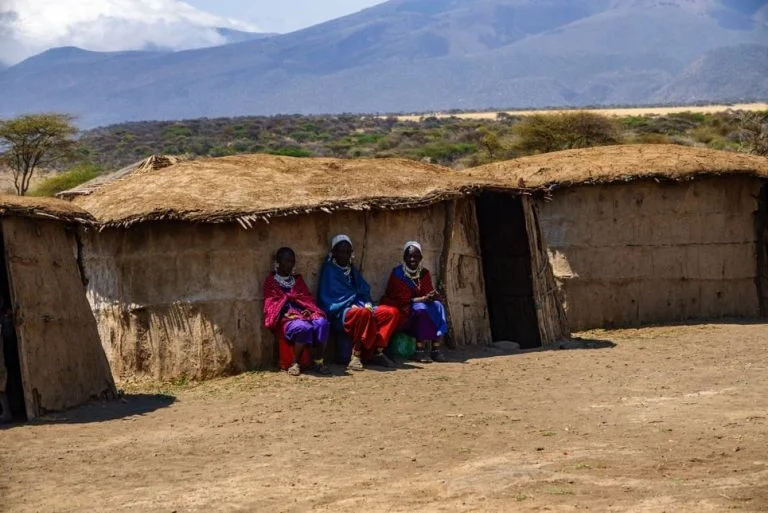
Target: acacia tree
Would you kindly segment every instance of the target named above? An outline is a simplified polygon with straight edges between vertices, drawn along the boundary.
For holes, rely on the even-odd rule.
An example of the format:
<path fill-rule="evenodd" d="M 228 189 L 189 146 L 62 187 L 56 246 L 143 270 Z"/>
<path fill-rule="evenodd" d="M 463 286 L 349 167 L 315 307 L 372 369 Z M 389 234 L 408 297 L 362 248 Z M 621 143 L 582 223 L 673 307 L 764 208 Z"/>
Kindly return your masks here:
<path fill-rule="evenodd" d="M 25 195 L 29 187 L 31 178 L 36 169 L 52 165 L 73 156 L 76 143 L 74 138 L 79 131 L 73 124 L 74 117 L 66 114 L 49 113 L 25 115 L 6 120 L 0 120 L 0 161 L 12 170 L 14 181 L 14 185 L 18 195 Z"/>
<path fill-rule="evenodd" d="M 582 111 L 532 115 L 525 118 L 514 127 L 519 139 L 517 147 L 525 153 L 543 153 L 569 149 L 617 144 L 621 143 L 621 136 L 615 121 L 607 117 L 598 114 Z"/>

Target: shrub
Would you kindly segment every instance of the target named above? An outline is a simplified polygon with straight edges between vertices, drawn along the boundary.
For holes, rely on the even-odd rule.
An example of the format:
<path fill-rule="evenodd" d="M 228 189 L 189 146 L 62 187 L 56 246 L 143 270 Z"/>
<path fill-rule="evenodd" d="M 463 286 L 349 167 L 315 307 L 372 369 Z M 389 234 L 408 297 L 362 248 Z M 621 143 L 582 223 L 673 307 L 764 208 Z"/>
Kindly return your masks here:
<path fill-rule="evenodd" d="M 652 133 L 641 133 L 634 137 L 631 142 L 635 144 L 672 144 L 672 139 L 668 136 L 664 134 Z"/>
<path fill-rule="evenodd" d="M 289 148 L 285 148 L 269 149 L 266 153 L 274 155 L 282 156 L 297 157 L 311 157 L 312 153 L 309 151 L 301 148 L 291 147 Z"/>
<path fill-rule="evenodd" d="M 540 114 L 529 116 L 513 128 L 519 138 L 517 145 L 520 150 L 527 153 L 542 153 L 575 148 L 617 144 L 622 142 L 616 122 L 604 116 L 587 112 L 569 112 L 554 114 Z"/>
<path fill-rule="evenodd" d="M 446 165 L 451 164 L 463 156 L 478 152 L 477 145 L 465 143 L 449 144 L 439 142 L 437 143 L 431 143 L 425 146 L 419 148 L 415 151 L 419 157 L 429 159 L 430 162 Z"/>
<path fill-rule="evenodd" d="M 80 164 L 66 171 L 57 174 L 39 183 L 28 195 L 35 196 L 53 197 L 58 193 L 75 187 L 96 177 L 101 174 L 101 169 L 91 164 Z"/>

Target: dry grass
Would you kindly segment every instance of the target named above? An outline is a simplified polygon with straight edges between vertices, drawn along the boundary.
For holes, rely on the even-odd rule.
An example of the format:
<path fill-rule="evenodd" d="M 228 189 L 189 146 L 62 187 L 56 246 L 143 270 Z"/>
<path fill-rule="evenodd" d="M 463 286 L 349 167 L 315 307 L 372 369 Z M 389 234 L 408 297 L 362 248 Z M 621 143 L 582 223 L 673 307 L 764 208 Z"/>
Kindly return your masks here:
<path fill-rule="evenodd" d="M 518 189 L 534 189 L 557 185 L 562 186 L 592 183 L 605 183 L 647 179 L 685 180 L 704 175 L 739 174 L 768 178 L 768 158 L 737 153 L 672 145 L 653 144 L 649 145 L 627 145 L 607 146 L 555 152 L 494 163 L 469 170 L 463 173 L 477 186 L 485 186 Z"/>
<path fill-rule="evenodd" d="M 458 118 L 475 120 L 482 119 L 495 119 L 498 112 L 502 112 L 514 116 L 525 116 L 539 114 L 550 114 L 568 112 L 579 110 L 610 116 L 622 117 L 627 116 L 660 115 L 666 115 L 686 112 L 705 113 L 715 113 L 729 110 L 760 111 L 768 110 L 768 103 L 751 103 L 747 104 L 721 105 L 694 106 L 660 107 L 617 108 L 595 109 L 574 109 L 552 110 L 520 110 L 476 112 L 468 112 L 453 114 L 442 112 L 413 115 L 396 116 L 400 121 L 415 121 L 432 116 L 440 118 L 453 116 Z"/>
<path fill-rule="evenodd" d="M 47 198 L 10 195 L 0 195 L 0 216 L 12 215 L 16 216 L 49 219 L 55 219 L 70 222 L 78 222 L 91 223 L 93 219 L 91 215 L 77 206 L 67 202 L 55 199 Z"/>
<path fill-rule="evenodd" d="M 768 178 L 768 159 L 743 154 L 675 145 L 619 145 L 555 152 L 491 164 L 462 172 L 414 161 L 398 159 L 358 159 L 296 158 L 257 154 L 184 161 L 162 168 L 145 166 L 95 190 L 89 195 L 79 197 L 74 201 L 107 226 L 128 226 L 143 221 L 176 220 L 199 222 L 238 222 L 245 228 L 260 220 L 266 221 L 271 217 L 322 211 L 415 208 L 468 194 L 483 188 L 511 190 L 534 190 L 555 184 L 564 186 L 583 183 L 601 183 L 651 178 L 683 180 L 703 175 L 740 174 Z"/>
<path fill-rule="evenodd" d="M 104 174 L 70 189 L 60 192 L 56 196 L 62 199 L 71 200 L 78 196 L 87 195 L 91 194 L 102 187 L 106 185 L 127 177 L 138 172 L 142 172 L 155 171 L 181 162 L 187 160 L 187 157 L 182 156 L 162 155 L 151 155 L 150 157 L 133 163 L 118 170 L 110 173 Z"/>
<path fill-rule="evenodd" d="M 441 167 L 402 159 L 368 159 L 350 160 L 319 158 L 307 159 L 258 154 L 204 159 L 183 162 L 163 169 L 138 172 L 103 187 L 89 195 L 77 199 L 77 203 L 107 225 L 126 225 L 149 220 L 179 220 L 203 222 L 239 222 L 247 227 L 250 223 L 273 216 L 335 210 L 365 210 L 373 208 L 408 208 L 428 205 L 450 197 L 458 197 L 466 181 L 463 176 Z"/>

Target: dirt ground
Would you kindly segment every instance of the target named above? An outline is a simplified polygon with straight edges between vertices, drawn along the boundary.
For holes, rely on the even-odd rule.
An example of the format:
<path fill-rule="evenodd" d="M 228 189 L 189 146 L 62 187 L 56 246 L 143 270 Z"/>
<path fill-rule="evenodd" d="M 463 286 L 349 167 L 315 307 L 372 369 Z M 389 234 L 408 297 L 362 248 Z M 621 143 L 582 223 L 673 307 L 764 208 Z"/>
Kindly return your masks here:
<path fill-rule="evenodd" d="M 32 424 L 11 426 L 0 431 L 0 507 L 16 512 L 49 511 L 306 511 L 375 512 L 426 511 L 681 512 L 768 511 L 768 326 L 757 324 L 719 324 L 581 333 L 582 341 L 560 350 L 505 354 L 489 350 L 451 354 L 455 362 L 345 375 L 340 367 L 333 378 L 293 377 L 274 372 L 253 373 L 199 384 L 129 387 L 123 402 L 91 405 Z"/>

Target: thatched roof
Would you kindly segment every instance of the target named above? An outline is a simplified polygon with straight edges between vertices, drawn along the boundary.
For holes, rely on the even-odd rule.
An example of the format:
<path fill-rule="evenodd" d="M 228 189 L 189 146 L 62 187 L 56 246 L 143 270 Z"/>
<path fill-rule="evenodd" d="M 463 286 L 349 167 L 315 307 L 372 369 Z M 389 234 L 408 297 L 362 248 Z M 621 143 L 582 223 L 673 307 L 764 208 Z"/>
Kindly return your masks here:
<path fill-rule="evenodd" d="M 673 145 L 617 145 L 555 152 L 494 163 L 466 170 L 466 176 L 478 185 L 508 189 L 537 189 L 586 184 L 623 182 L 640 179 L 687 180 L 706 175 L 737 174 L 768 178 L 768 158 L 737 153 Z"/>
<path fill-rule="evenodd" d="M 427 205 L 462 194 L 463 175 L 440 167 L 403 159 L 359 159 L 297 158 L 266 155 L 241 155 L 181 162 L 162 169 L 139 172 L 103 186 L 89 195 L 76 198 L 76 203 L 90 212 L 105 226 L 128 226 L 135 223 L 153 220 L 180 220 L 198 222 L 238 222 L 246 228 L 253 222 L 277 216 L 320 211 L 410 208 Z"/>
<path fill-rule="evenodd" d="M 42 219 L 52 219 L 66 222 L 93 223 L 93 218 L 90 214 L 79 207 L 71 203 L 55 199 L 47 198 L 7 195 L 0 195 L 0 217 L 5 216 L 14 216 L 35 218 Z"/>
<path fill-rule="evenodd" d="M 80 185 L 71 189 L 56 194 L 56 197 L 67 200 L 72 200 L 78 196 L 82 196 L 91 194 L 105 185 L 126 177 L 138 172 L 161 169 L 185 160 L 185 157 L 164 155 L 153 155 L 142 160 L 135 162 L 116 171 L 99 176 Z"/>

